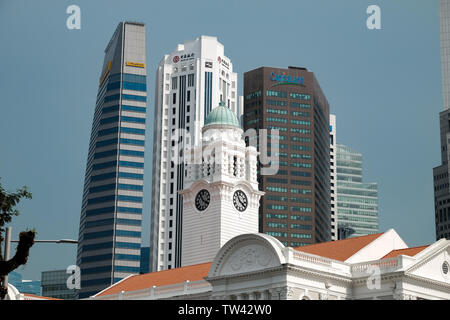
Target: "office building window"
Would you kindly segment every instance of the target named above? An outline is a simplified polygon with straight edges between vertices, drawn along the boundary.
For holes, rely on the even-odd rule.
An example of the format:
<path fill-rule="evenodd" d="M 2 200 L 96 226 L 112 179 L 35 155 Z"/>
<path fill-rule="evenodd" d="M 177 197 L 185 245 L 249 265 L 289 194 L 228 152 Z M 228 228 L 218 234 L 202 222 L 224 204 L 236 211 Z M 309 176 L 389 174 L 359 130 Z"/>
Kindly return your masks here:
<path fill-rule="evenodd" d="M 188 77 L 188 87 L 190 87 L 194 86 L 194 74 L 189 74 Z"/>
<path fill-rule="evenodd" d="M 175 90 L 177 89 L 177 81 L 178 83 L 177 79 L 179 78 L 175 77 L 172 77 L 172 89 Z"/>

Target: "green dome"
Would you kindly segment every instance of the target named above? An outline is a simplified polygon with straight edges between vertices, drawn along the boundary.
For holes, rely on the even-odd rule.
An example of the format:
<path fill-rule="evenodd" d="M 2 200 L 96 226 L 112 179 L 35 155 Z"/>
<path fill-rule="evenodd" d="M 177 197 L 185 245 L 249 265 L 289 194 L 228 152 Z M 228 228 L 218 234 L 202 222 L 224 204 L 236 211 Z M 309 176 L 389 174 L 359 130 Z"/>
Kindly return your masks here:
<path fill-rule="evenodd" d="M 227 107 L 225 105 L 223 102 L 220 102 L 218 107 L 217 107 L 210 112 L 207 117 L 204 124 L 205 127 L 211 125 L 225 125 L 234 126 L 240 128 L 240 125 L 235 114 Z"/>

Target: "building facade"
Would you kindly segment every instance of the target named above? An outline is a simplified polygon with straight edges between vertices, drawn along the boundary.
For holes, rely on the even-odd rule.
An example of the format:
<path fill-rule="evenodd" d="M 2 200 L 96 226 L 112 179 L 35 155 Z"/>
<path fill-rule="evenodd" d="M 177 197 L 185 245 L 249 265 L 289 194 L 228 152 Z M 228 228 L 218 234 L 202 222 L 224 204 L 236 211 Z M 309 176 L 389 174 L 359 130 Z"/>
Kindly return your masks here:
<path fill-rule="evenodd" d="M 395 230 L 391 229 L 383 233 L 293 248 L 284 246 L 275 238 L 265 234 L 246 234 L 235 237 L 226 243 L 211 262 L 141 275 L 131 276 L 90 298 L 96 300 L 150 300 L 161 299 L 196 300 L 201 299 L 238 300 L 450 300 L 450 240 L 442 239 L 430 245 L 409 248 Z"/>
<path fill-rule="evenodd" d="M 450 168 L 449 164 L 450 154 L 449 155 L 450 147 L 450 109 L 442 111 L 439 115 L 440 121 L 441 155 L 441 165 L 437 167 L 433 168 L 434 196 L 435 218 L 435 227 L 436 239 L 446 238 L 450 240 L 450 181 L 449 176 Z"/>
<path fill-rule="evenodd" d="M 219 106 L 212 110 L 206 119 L 202 132 L 202 145 L 191 149 L 185 156 L 189 161 L 187 167 L 187 173 L 184 190 L 179 191 L 183 198 L 183 209 L 182 266 L 198 264 L 212 261 L 219 250 L 225 243 L 235 236 L 246 233 L 258 233 L 259 200 L 263 193 L 258 190 L 257 173 L 257 152 L 255 147 L 251 146 L 247 147 L 243 138 L 243 132 L 235 114 L 222 102 Z M 194 161 L 197 156 L 199 161 Z"/>
<path fill-rule="evenodd" d="M 142 274 L 151 272 L 150 271 L 150 247 L 141 247 L 141 251 L 140 268 L 140 273 Z"/>
<path fill-rule="evenodd" d="M 441 54 L 442 85 L 443 103 L 443 110 L 448 110 L 450 107 L 450 4 L 448 0 L 439 0 L 440 8 L 440 32 Z"/>
<path fill-rule="evenodd" d="M 77 293 L 75 289 L 69 289 L 67 283 L 70 274 L 68 274 L 66 270 L 55 270 L 49 271 L 42 272 L 41 277 L 42 292 L 42 296 L 60 299 L 69 300 L 76 299 Z M 20 293 L 22 291 L 19 289 Z"/>
<path fill-rule="evenodd" d="M 450 170 L 449 163 L 450 153 L 449 155 L 450 137 L 450 44 L 450 3 L 445 0 L 440 0 L 440 27 L 441 49 L 442 88 L 443 102 L 443 111 L 439 113 L 441 152 L 441 165 L 433 168 L 434 194 L 435 218 L 435 225 L 436 239 L 446 238 L 450 240 L 450 183 L 449 174 Z"/>
<path fill-rule="evenodd" d="M 363 179 L 362 158 L 361 154 L 342 144 L 336 144 L 336 151 L 337 179 L 337 201 L 338 231 L 340 234 L 340 239 L 378 233 L 379 228 L 378 219 L 378 196 L 377 183 L 364 183 Z"/>
<path fill-rule="evenodd" d="M 142 216 L 145 131 L 147 91 L 146 83 L 145 27 L 142 23 L 128 22 L 120 22 L 106 48 L 100 79 L 89 147 L 81 212 L 77 258 L 77 264 L 81 269 L 81 286 L 80 297 L 88 296 L 131 274 L 138 274 L 140 269 L 141 226 Z"/>
<path fill-rule="evenodd" d="M 287 246 L 298 246 L 331 240 L 330 193 L 330 155 L 329 106 L 327 100 L 320 87 L 315 75 L 304 68 L 289 67 L 288 69 L 261 67 L 244 74 L 244 130 L 257 130 L 261 141 L 262 128 L 268 130 L 267 141 L 269 146 L 267 155 L 273 158 L 269 165 L 278 164 L 278 169 L 274 175 L 262 174 L 266 165 L 259 165 L 258 180 L 260 187 L 266 194 L 261 201 L 259 231 L 273 236 Z M 278 151 L 273 149 L 276 143 L 278 142 Z M 278 135 L 274 134 L 271 130 L 278 130 Z M 263 153 L 260 147 L 261 157 Z"/>
<path fill-rule="evenodd" d="M 23 279 L 21 274 L 15 271 L 13 271 L 8 274 L 8 283 L 15 287 L 20 293 L 29 294 L 40 295 L 41 293 L 41 281 L 39 280 L 25 280 Z"/>
<path fill-rule="evenodd" d="M 189 145 L 198 145 L 201 141 L 201 129 L 206 118 L 213 108 L 222 102 L 236 114 L 239 110 L 237 91 L 237 75 L 233 70 L 233 65 L 229 58 L 224 55 L 224 46 L 214 37 L 202 36 L 194 40 L 179 44 L 173 52 L 164 56 L 157 68 L 155 96 L 154 143 L 151 220 L 150 242 L 151 254 L 151 271 L 162 270 L 181 266 L 182 248 L 182 239 L 183 201 L 178 191 L 183 190 L 186 171 L 183 152 Z"/>
<path fill-rule="evenodd" d="M 330 115 L 330 177 L 331 215 L 331 240 L 338 240 L 338 226 L 337 203 L 337 177 L 336 154 L 336 116 L 331 114 Z"/>

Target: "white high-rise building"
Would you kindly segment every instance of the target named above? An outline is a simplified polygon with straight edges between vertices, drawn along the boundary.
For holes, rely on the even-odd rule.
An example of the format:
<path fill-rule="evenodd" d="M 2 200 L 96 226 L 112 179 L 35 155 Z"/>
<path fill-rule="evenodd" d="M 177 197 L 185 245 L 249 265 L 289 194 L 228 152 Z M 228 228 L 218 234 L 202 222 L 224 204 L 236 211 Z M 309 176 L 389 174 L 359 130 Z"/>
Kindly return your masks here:
<path fill-rule="evenodd" d="M 183 203 L 178 191 L 183 190 L 186 171 L 182 152 L 178 153 L 173 146 L 177 145 L 183 150 L 185 141 L 179 137 L 180 130 L 186 130 L 190 135 L 189 143 L 198 145 L 201 141 L 201 130 L 210 111 L 222 101 L 240 119 L 243 109 L 238 107 L 237 86 L 237 75 L 233 70 L 233 66 L 229 58 L 224 55 L 224 46 L 214 37 L 202 36 L 194 40 L 179 44 L 173 52 L 164 56 L 157 70 L 155 98 L 153 178 L 151 230 L 151 271 L 169 269 L 181 266 Z"/>
<path fill-rule="evenodd" d="M 337 181 L 336 152 L 336 116 L 331 114 L 330 115 L 330 177 L 331 199 L 331 240 L 338 240 L 337 218 Z"/>

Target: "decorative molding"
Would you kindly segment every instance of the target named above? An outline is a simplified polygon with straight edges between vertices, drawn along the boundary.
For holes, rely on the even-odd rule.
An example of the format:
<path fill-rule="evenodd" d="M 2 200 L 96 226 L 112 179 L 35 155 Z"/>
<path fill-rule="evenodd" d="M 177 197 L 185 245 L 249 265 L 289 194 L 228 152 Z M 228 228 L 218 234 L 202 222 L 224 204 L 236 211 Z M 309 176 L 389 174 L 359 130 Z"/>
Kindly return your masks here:
<path fill-rule="evenodd" d="M 267 249 L 272 248 L 273 254 L 278 259 L 277 263 L 281 265 L 284 259 L 283 253 L 278 254 L 276 249 L 267 237 L 271 237 L 266 235 L 260 234 L 245 234 L 234 238 L 228 242 L 220 249 L 215 258 L 212 266 L 208 276 L 210 275 L 215 278 L 218 277 L 218 272 L 223 266 L 224 260 L 228 258 L 231 251 L 246 242 L 250 244 L 257 245 L 259 242 L 259 245 Z M 275 241 L 279 241 L 273 238 Z M 281 246 L 283 244 L 279 243 Z"/>
<path fill-rule="evenodd" d="M 242 271 L 244 272 L 256 270 L 267 267 L 272 260 L 274 259 L 273 254 L 263 247 L 258 245 L 250 245 L 240 249 L 233 254 L 230 258 L 231 261 L 230 266 L 233 271 Z"/>
<path fill-rule="evenodd" d="M 352 284 L 353 280 L 347 276 L 339 276 L 334 273 L 329 272 L 319 271 L 305 267 L 290 264 L 286 264 L 287 272 L 293 275 L 298 274 L 302 274 L 316 277 L 320 279 L 324 282 L 331 280 L 339 284 L 343 287 L 347 287 L 347 286 Z"/>
<path fill-rule="evenodd" d="M 406 273 L 410 273 L 415 271 L 421 267 L 429 262 L 438 255 L 442 253 L 443 251 L 446 252 L 448 247 L 448 242 L 447 244 L 445 240 L 444 242 L 441 243 L 445 244 L 445 246 L 443 245 L 440 247 L 434 249 L 437 251 L 430 253 L 430 254 L 427 258 L 412 265 L 412 266 L 405 270 Z M 427 250 L 429 248 L 427 248 L 423 250 Z"/>
<path fill-rule="evenodd" d="M 408 279 L 414 280 L 416 281 L 425 283 L 442 288 L 450 291 L 450 282 L 448 283 L 441 282 L 427 278 L 424 278 L 416 275 L 410 274 L 405 274 L 405 278 Z"/>

